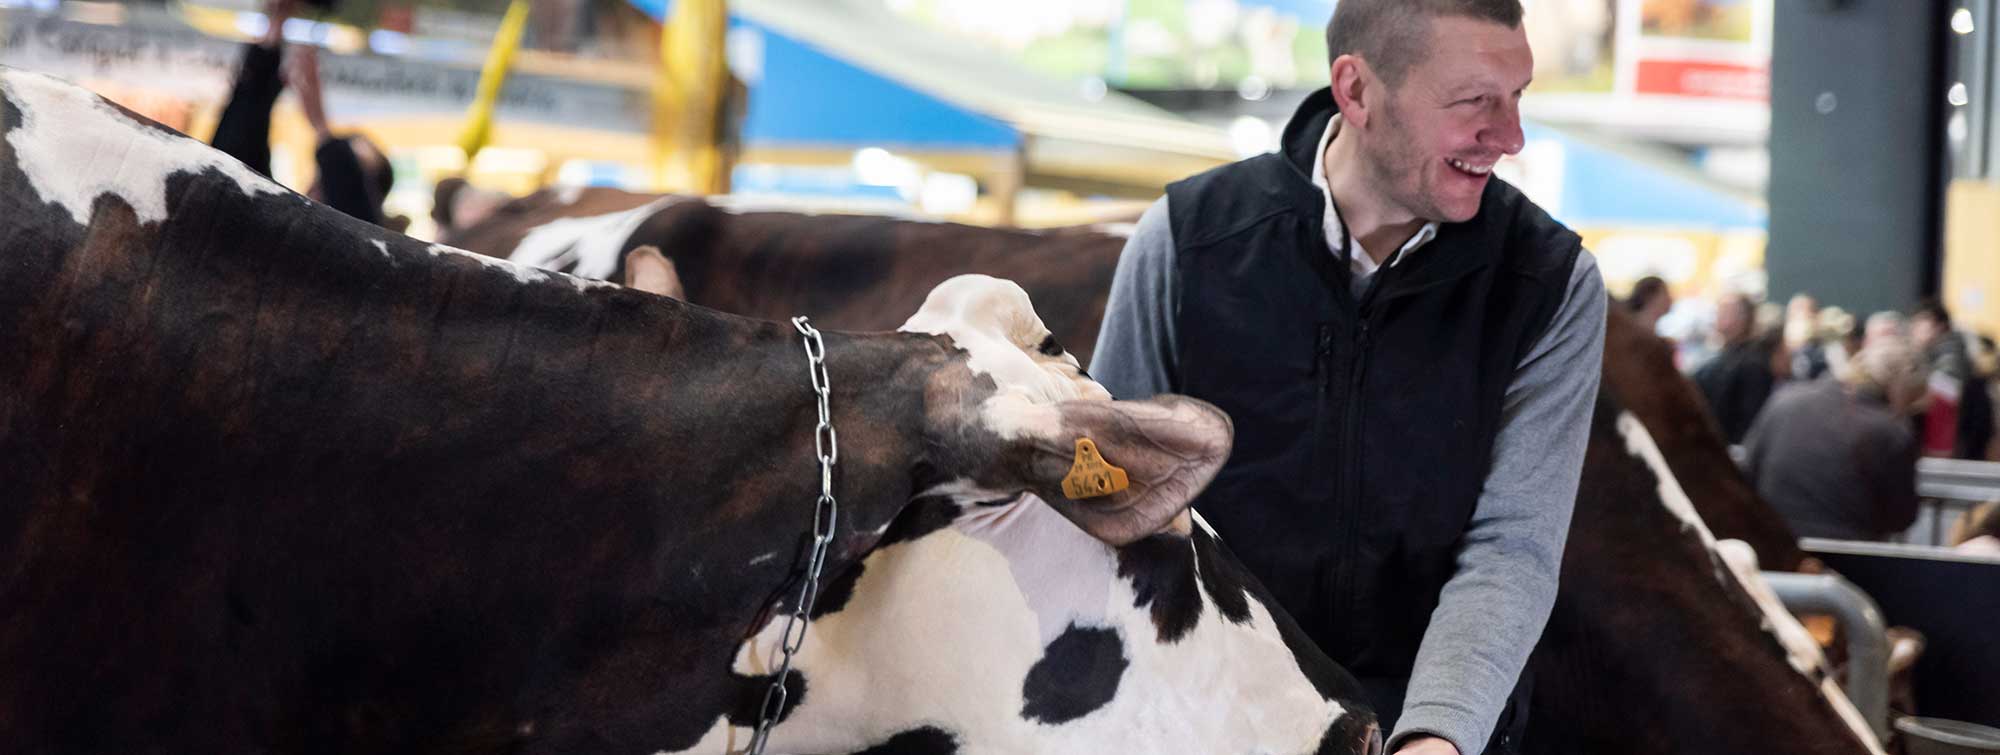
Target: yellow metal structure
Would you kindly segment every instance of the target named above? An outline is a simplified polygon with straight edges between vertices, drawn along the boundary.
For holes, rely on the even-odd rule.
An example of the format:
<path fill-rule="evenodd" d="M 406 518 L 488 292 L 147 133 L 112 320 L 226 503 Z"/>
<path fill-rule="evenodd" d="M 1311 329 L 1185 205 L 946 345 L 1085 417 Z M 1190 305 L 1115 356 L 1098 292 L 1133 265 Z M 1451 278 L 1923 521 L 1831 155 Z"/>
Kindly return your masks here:
<path fill-rule="evenodd" d="M 470 162 L 490 140 L 494 115 L 500 93 L 525 31 L 529 9 L 528 0 L 512 0 L 499 28 L 483 68 L 475 97 L 468 111 L 467 122 L 457 142 Z"/>
<path fill-rule="evenodd" d="M 661 32 L 660 55 L 661 70 L 654 87 L 654 173 L 657 190 L 711 195 L 727 192 L 729 168 L 722 146 L 725 100 L 730 84 L 725 52 L 728 13 L 725 0 L 676 0 L 673 10 Z"/>

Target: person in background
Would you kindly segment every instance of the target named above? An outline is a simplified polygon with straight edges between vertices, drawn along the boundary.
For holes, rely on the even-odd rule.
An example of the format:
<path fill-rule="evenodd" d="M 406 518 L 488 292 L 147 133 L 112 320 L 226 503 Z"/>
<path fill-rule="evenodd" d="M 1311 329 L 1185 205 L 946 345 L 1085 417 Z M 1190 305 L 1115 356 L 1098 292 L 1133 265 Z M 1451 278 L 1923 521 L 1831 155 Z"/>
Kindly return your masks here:
<path fill-rule="evenodd" d="M 1925 396 L 1925 372 L 1913 349 L 1901 341 L 1880 340 L 1856 354 L 1846 380 L 1794 382 L 1779 389 L 1745 438 L 1745 472 L 1760 495 L 1772 504 L 1801 537 L 1879 541 L 1909 528 L 1917 515 L 1916 468 L 1919 448 L 1908 421 Z"/>
<path fill-rule="evenodd" d="M 1971 362 L 1966 342 L 1953 328 L 1951 316 L 1938 300 L 1926 299 L 1915 307 L 1908 320 L 1909 336 L 1914 346 L 1922 351 L 1924 358 L 1932 370 L 1958 380 L 1971 377 Z"/>
<path fill-rule="evenodd" d="M 271 176 L 270 128 L 272 107 L 288 82 L 293 88 L 319 142 L 314 154 L 318 172 L 306 195 L 351 216 L 379 225 L 385 222 L 383 203 L 393 182 L 393 169 L 380 148 L 365 137 L 336 135 L 329 126 L 324 109 L 316 49 L 301 45 L 286 63 L 283 26 L 298 9 L 298 0 L 268 0 L 264 8 L 268 27 L 259 41 L 246 45 L 238 74 L 210 144 L 263 175 Z"/>
<path fill-rule="evenodd" d="M 1657 276 L 1647 276 L 1637 281 L 1623 304 L 1639 325 L 1648 332 L 1657 334 L 1658 321 L 1673 307 L 1673 297 L 1665 281 Z"/>
<path fill-rule="evenodd" d="M 1930 406 L 1922 418 L 1922 438 L 1926 455 L 1949 458 L 1982 459 L 1993 436 L 1994 407 L 1987 393 L 1987 379 L 1975 373 L 1967 339 L 1953 328 L 1950 313 L 1936 299 L 1927 299 L 1914 308 L 1909 319 L 1910 336 L 1914 346 L 1920 350 L 1929 369 Z"/>
<path fill-rule="evenodd" d="M 1816 342 L 1825 358 L 1826 370 L 1819 377 L 1831 376 L 1836 379 L 1843 379 L 1852 355 L 1858 351 L 1862 337 L 1861 328 L 1854 315 L 1837 306 L 1822 308 L 1817 318 Z"/>
<path fill-rule="evenodd" d="M 1730 294 L 1723 297 L 1716 309 L 1715 334 L 1723 346 L 1720 353 L 1696 371 L 1693 380 L 1705 398 L 1727 441 L 1732 444 L 1739 444 L 1771 393 L 1775 382 L 1772 353 L 1768 341 L 1757 337 L 1755 304 L 1749 297 L 1739 294 Z"/>
<path fill-rule="evenodd" d="M 1820 335 L 1819 308 L 1816 300 L 1808 294 L 1796 294 L 1788 303 L 1783 330 L 1783 344 L 1789 359 L 1789 373 L 1792 380 L 1815 380 L 1828 372 L 1826 345 Z"/>
<path fill-rule="evenodd" d="M 1908 337 L 1905 321 L 1900 313 L 1893 311 L 1879 311 L 1867 317 L 1859 349 L 1863 349 L 1875 343 L 1887 340 L 1906 341 Z"/>

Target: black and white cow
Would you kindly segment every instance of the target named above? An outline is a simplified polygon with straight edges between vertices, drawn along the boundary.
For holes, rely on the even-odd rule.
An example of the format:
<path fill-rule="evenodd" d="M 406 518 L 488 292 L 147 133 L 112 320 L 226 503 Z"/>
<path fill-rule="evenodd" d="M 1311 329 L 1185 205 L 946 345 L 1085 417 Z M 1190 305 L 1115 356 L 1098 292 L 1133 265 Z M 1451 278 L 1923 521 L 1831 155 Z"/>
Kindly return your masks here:
<path fill-rule="evenodd" d="M 773 651 L 820 481 L 813 458 L 816 409 L 801 341 L 789 325 L 753 321 L 397 237 L 304 200 L 199 144 L 47 77 L 0 68 L 0 670 L 0 741 L 8 752 L 741 752 L 774 670 Z M 773 753 L 1170 752 L 1373 753 L 1381 740 L 1351 678 L 1311 645 L 1185 507 L 1229 452 L 1228 420 L 1199 401 L 1112 402 L 1051 338 L 1018 286 L 966 277 L 938 288 L 901 334 L 826 334 L 842 513 L 813 630 L 791 676 Z M 1082 503 L 1060 497 L 1076 437 L 1089 437 L 1132 476 L 1132 490 Z"/>

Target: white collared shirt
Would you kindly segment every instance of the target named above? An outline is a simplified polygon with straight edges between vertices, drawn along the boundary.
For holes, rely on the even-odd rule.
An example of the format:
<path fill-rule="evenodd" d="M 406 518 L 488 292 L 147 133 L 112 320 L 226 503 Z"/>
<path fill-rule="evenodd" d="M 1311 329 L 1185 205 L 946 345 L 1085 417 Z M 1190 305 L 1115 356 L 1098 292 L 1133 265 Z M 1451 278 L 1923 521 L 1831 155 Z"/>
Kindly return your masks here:
<path fill-rule="evenodd" d="M 1342 125 L 1342 118 L 1337 112 L 1330 119 L 1316 151 L 1311 176 L 1313 184 L 1321 191 L 1324 203 L 1323 229 L 1330 252 L 1337 257 L 1346 255 L 1348 234 L 1334 201 L 1326 171 L 1325 158 L 1328 148 Z M 1357 249 L 1348 261 L 1354 295 L 1359 298 L 1366 289 L 1368 281 L 1381 267 L 1365 249 L 1361 249 L 1357 239 L 1354 245 Z M 1439 223 L 1433 221 L 1427 223 L 1387 260 L 1386 266 L 1393 267 L 1409 254 L 1434 240 L 1439 230 Z"/>

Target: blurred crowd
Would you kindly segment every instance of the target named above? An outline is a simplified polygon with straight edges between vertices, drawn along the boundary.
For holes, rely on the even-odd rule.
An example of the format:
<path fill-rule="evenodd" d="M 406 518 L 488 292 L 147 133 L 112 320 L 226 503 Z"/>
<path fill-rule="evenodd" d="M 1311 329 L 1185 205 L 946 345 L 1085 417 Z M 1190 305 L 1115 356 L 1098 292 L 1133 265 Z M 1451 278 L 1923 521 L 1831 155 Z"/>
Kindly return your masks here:
<path fill-rule="evenodd" d="M 1916 462 L 1920 456 L 2000 461 L 2000 414 L 1993 409 L 2000 396 L 2000 356 L 1991 337 L 1955 328 L 1950 313 L 1937 301 L 1924 301 L 1907 312 L 1879 311 L 1863 319 L 1838 307 L 1822 307 L 1811 295 L 1796 295 L 1783 307 L 1731 293 L 1717 301 L 1711 331 L 1675 345 L 1682 364 L 1708 405 L 1724 437 L 1739 449 L 1745 471 L 1758 490 L 1805 537 L 1887 541 L 1909 528 L 1917 517 Z M 1644 326 L 1655 330 L 1674 302 L 1666 284 L 1656 277 L 1639 281 L 1622 305 Z M 1964 518 L 1954 537 L 1954 545 L 2000 552 L 2000 517 L 1987 510 Z"/>

